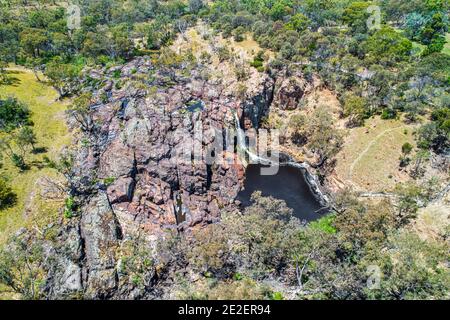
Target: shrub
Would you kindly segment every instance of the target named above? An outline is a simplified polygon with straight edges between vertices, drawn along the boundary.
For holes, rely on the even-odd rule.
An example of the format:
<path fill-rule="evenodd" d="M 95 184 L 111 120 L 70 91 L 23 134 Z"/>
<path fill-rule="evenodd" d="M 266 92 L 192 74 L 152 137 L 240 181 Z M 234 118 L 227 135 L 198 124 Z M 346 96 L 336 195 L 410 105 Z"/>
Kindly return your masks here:
<path fill-rule="evenodd" d="M 243 42 L 241 41 L 245 40 L 245 30 L 242 26 L 238 27 L 233 31 L 233 36 L 235 41 L 238 42 Z"/>
<path fill-rule="evenodd" d="M 407 143 L 403 144 L 402 149 L 402 153 L 406 155 L 410 154 L 413 149 L 413 147 L 410 143 L 406 142 Z"/>
<path fill-rule="evenodd" d="M 27 106 L 14 98 L 8 98 L 5 100 L 0 100 L 0 130 L 8 131 L 12 130 L 17 127 L 22 125 L 26 125 L 30 124 L 30 112 Z"/>
<path fill-rule="evenodd" d="M 279 300 L 284 300 L 283 294 L 279 292 L 273 292 L 271 298 L 272 300 L 281 301 Z"/>
<path fill-rule="evenodd" d="M 335 227 L 333 225 L 335 219 L 335 215 L 328 215 L 316 221 L 310 223 L 310 228 L 320 230 L 326 233 L 333 234 L 335 234 L 337 231 Z"/>
<path fill-rule="evenodd" d="M 254 59 L 250 64 L 251 66 L 255 68 L 259 71 L 262 72 L 259 70 L 264 70 L 263 66 L 264 64 L 264 62 L 263 51 L 259 51 L 257 55 L 256 55 Z"/>
<path fill-rule="evenodd" d="M 24 157 L 15 153 L 14 152 L 11 156 L 11 159 L 14 165 L 21 170 L 26 170 L 27 168 L 27 166 L 25 162 Z"/>
<path fill-rule="evenodd" d="M 4 209 L 13 205 L 14 205 L 17 199 L 16 195 L 12 190 L 11 188 L 4 179 L 0 179 L 0 210 Z"/>
<path fill-rule="evenodd" d="M 116 179 L 113 177 L 109 177 L 105 179 L 104 179 L 103 183 L 107 186 L 108 186 L 112 185 L 115 181 Z"/>
<path fill-rule="evenodd" d="M 382 111 L 381 118 L 381 119 L 385 120 L 394 119 L 397 117 L 397 114 L 395 110 L 385 109 Z"/>
<path fill-rule="evenodd" d="M 65 218 L 69 219 L 75 216 L 76 205 L 75 200 L 73 196 L 69 196 L 65 201 L 64 214 Z"/>

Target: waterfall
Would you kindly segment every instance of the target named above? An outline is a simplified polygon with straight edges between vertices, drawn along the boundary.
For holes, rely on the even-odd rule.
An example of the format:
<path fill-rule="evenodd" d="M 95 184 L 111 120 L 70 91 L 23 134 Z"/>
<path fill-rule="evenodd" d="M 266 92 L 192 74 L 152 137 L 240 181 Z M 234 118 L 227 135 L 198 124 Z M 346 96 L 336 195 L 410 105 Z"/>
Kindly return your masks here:
<path fill-rule="evenodd" d="M 311 173 L 311 166 L 304 162 L 300 163 L 290 160 L 286 162 L 282 163 L 273 161 L 269 159 L 261 157 L 253 153 L 247 146 L 244 130 L 241 127 L 239 118 L 237 112 L 233 112 L 235 120 L 235 126 L 237 133 L 237 140 L 239 149 L 243 151 L 245 155 L 248 154 L 249 158 L 251 164 L 258 164 L 270 166 L 288 166 L 296 168 L 301 169 L 304 177 L 312 192 L 318 200 L 324 207 L 328 207 L 329 203 L 331 202 L 328 196 L 322 192 L 320 186 L 320 182 L 317 176 Z"/>
<path fill-rule="evenodd" d="M 237 112 L 232 112 L 234 113 L 235 121 L 235 126 L 237 134 L 237 140 L 239 149 L 249 156 L 249 160 L 251 164 L 259 164 L 271 166 L 278 166 L 279 164 L 280 163 L 276 163 L 269 159 L 261 157 L 253 153 L 247 146 L 244 130 L 241 127 L 239 119 Z"/>

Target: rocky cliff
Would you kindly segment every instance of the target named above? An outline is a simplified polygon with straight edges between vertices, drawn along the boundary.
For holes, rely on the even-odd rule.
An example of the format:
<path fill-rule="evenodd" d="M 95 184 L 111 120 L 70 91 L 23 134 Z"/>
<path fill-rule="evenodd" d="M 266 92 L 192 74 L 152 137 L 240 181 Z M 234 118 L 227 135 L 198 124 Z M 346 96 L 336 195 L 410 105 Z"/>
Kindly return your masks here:
<path fill-rule="evenodd" d="M 150 58 L 139 58 L 123 66 L 99 71 L 87 71 L 85 76 L 88 89 L 94 92 L 90 114 L 94 124 L 93 129 L 82 134 L 80 146 L 77 150 L 73 169 L 80 201 L 80 219 L 74 219 L 62 237 L 71 237 L 70 243 L 77 244 L 70 261 L 61 262 L 69 266 L 53 277 L 52 292 L 55 296 L 72 291 L 83 291 L 90 298 L 108 298 L 114 295 L 120 280 L 117 273 L 117 250 L 122 240 L 142 232 L 148 240 L 161 238 L 167 229 L 183 230 L 219 221 L 221 209 L 235 206 L 234 200 L 241 187 L 245 169 L 238 158 L 233 137 L 235 112 L 243 118 L 246 113 L 257 124 L 270 106 L 273 94 L 274 80 L 267 75 L 253 70 L 245 85 L 249 88 L 244 96 L 237 98 L 238 94 L 230 89 L 237 79 L 229 78 L 218 82 L 205 76 L 208 67 L 194 67 L 184 64 L 175 66 L 155 66 Z"/>
<path fill-rule="evenodd" d="M 157 59 L 149 57 L 138 58 L 124 65 L 109 68 L 85 70 L 83 80 L 84 91 L 93 93 L 87 114 L 91 128 L 80 131 L 79 142 L 73 155 L 74 162 L 71 174 L 72 192 L 78 200 L 78 216 L 72 219 L 59 234 L 55 254 L 58 267 L 52 269 L 47 285 L 48 295 L 53 298 L 72 296 L 76 293 L 88 298 L 130 297 L 131 293 L 126 291 L 120 271 L 121 249 L 128 238 L 143 237 L 148 245 L 148 251 L 164 238 L 167 230 L 184 232 L 220 221 L 221 212 L 237 208 L 236 197 L 242 186 L 246 167 L 241 161 L 236 133 L 236 115 L 244 128 L 259 128 L 262 119 L 268 115 L 271 107 L 287 110 L 299 108 L 304 97 L 311 92 L 316 83 L 305 79 L 300 72 L 283 72 L 274 76 L 250 67 L 248 62 L 236 56 L 224 61 L 217 57 L 218 47 L 212 41 L 197 58 L 183 42 L 178 44 L 178 51 L 188 50 L 182 54 L 166 51 Z M 71 124 L 74 130 L 81 125 L 73 117 Z"/>

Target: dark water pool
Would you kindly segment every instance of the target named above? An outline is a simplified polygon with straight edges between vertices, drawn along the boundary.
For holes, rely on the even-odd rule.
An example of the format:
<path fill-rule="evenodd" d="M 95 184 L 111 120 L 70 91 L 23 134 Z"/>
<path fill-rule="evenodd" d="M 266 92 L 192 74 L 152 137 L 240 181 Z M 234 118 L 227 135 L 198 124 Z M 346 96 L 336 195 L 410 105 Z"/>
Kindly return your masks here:
<path fill-rule="evenodd" d="M 318 211 L 323 208 L 311 191 L 304 177 L 302 170 L 298 168 L 287 166 L 280 166 L 278 174 L 271 176 L 267 176 L 261 175 L 261 165 L 250 165 L 247 169 L 246 174 L 245 189 L 240 192 L 237 199 L 241 202 L 244 207 L 251 205 L 250 197 L 256 191 L 261 191 L 264 196 L 271 196 L 278 199 L 284 200 L 290 208 L 294 209 L 294 215 L 302 220 L 309 221 L 313 221 L 318 219 L 323 216 Z"/>

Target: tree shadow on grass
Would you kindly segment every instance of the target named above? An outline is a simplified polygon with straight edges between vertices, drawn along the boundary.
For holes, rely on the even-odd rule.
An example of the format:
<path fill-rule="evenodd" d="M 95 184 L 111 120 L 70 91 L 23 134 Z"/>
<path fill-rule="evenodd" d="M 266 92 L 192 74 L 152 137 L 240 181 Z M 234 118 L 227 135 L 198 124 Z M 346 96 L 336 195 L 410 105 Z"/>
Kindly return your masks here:
<path fill-rule="evenodd" d="M 1 80 L 0 78 L 0 85 L 8 85 L 16 87 L 21 83 L 21 80 L 18 78 L 13 75 L 15 75 L 24 73 L 23 71 L 13 70 L 7 70 L 5 77 L 4 76 Z"/>
<path fill-rule="evenodd" d="M 20 173 L 22 173 L 30 170 L 31 168 L 32 167 L 28 164 L 25 164 L 19 167 L 16 168 L 18 168 Z"/>
<path fill-rule="evenodd" d="M 47 152 L 48 151 L 47 147 L 36 147 L 36 149 L 35 147 L 33 151 L 32 149 L 32 153 L 35 154 L 42 154 Z"/>
<path fill-rule="evenodd" d="M 46 167 L 48 166 L 44 163 L 44 162 L 36 160 L 30 163 L 30 166 L 34 167 L 40 170 L 41 170 Z"/>
<path fill-rule="evenodd" d="M 12 191 L 8 191 L 0 197 L 0 211 L 6 209 L 13 207 L 17 202 L 18 200 L 17 195 Z"/>
<path fill-rule="evenodd" d="M 0 85 L 7 85 L 16 87 L 20 84 L 21 80 L 15 77 L 8 76 L 4 79 L 0 80 Z"/>

